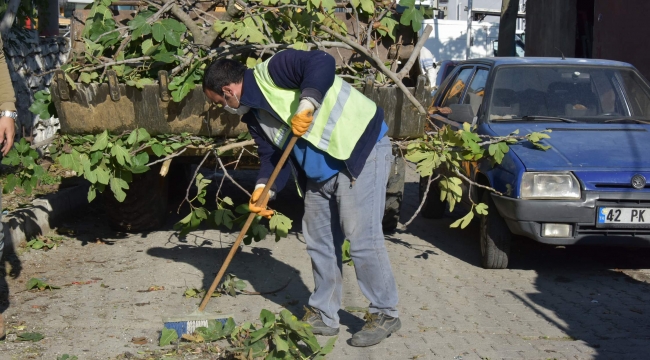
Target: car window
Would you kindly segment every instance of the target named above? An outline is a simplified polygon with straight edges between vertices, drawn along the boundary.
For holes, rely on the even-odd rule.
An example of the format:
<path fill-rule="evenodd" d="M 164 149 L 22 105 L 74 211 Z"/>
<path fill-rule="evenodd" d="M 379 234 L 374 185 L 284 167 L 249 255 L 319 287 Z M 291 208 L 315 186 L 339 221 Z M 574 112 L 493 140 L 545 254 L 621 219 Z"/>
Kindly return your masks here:
<path fill-rule="evenodd" d="M 628 97 L 633 115 L 639 117 L 650 118 L 650 95 L 648 92 L 648 88 L 639 76 L 631 71 L 621 72 L 620 76 Z"/>
<path fill-rule="evenodd" d="M 478 69 L 468 88 L 467 92 L 463 101 L 464 104 L 471 104 L 473 112 L 475 116 L 477 115 L 485 93 L 485 87 L 487 80 L 488 74 L 488 70 L 484 69 Z"/>
<path fill-rule="evenodd" d="M 441 104 L 441 107 L 447 107 L 452 104 L 458 104 L 466 86 L 468 81 L 474 70 L 473 66 L 472 68 L 466 68 L 461 70 L 454 80 L 451 86 L 447 91 Z"/>
<path fill-rule="evenodd" d="M 627 68 L 611 66 L 590 66 L 526 65 L 504 67 L 497 70 L 491 94 L 488 114 L 489 120 L 521 119 L 526 116 L 571 118 L 578 121 L 593 122 L 600 122 L 618 118 L 632 116 L 650 120 L 650 88 L 636 72 Z"/>

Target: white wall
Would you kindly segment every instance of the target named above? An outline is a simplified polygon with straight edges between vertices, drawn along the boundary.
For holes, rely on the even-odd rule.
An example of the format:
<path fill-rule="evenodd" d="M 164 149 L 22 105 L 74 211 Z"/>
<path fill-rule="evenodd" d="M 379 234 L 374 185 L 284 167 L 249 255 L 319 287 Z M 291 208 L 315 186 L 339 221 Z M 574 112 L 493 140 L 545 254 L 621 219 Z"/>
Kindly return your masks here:
<path fill-rule="evenodd" d="M 466 9 L 469 0 L 438 0 L 439 8 L 447 7 L 446 15 L 446 19 L 451 20 L 467 20 L 467 13 Z M 501 10 L 502 0 L 473 0 L 473 8 L 477 8 Z M 482 21 L 491 22 L 499 22 L 499 17 L 495 16 L 488 16 Z M 520 0 L 520 11 L 524 11 L 526 0 Z M 523 29 L 523 22 L 518 20 L 518 28 Z"/>

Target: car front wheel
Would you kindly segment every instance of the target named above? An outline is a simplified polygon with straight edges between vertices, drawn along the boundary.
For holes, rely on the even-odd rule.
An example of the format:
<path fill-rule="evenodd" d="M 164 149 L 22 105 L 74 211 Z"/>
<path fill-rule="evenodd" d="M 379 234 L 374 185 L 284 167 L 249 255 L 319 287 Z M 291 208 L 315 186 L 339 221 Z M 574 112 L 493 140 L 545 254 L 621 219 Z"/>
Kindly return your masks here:
<path fill-rule="evenodd" d="M 482 196 L 482 202 L 488 205 L 488 214 L 481 216 L 480 238 L 481 248 L 482 266 L 487 269 L 503 269 L 507 268 L 512 235 L 504 220 L 500 215 L 493 202 L 489 191 L 485 191 Z"/>

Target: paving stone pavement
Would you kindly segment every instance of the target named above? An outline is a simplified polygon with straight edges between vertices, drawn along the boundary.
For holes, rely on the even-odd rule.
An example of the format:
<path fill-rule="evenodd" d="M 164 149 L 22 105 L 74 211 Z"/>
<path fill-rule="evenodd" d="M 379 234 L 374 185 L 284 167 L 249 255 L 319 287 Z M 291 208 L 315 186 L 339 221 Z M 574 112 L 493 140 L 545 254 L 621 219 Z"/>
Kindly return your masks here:
<path fill-rule="evenodd" d="M 474 223 L 464 230 L 450 229 L 449 224 L 463 213 L 458 211 L 440 220 L 417 219 L 406 229 L 385 237 L 400 293 L 400 309 L 403 322 L 402 330 L 375 348 L 361 349 L 338 345 L 333 355 L 357 359 L 650 359 L 650 252 L 646 249 L 595 248 L 582 247 L 572 249 L 554 248 L 519 238 L 514 245 L 510 269 L 504 270 L 486 270 L 480 267 L 480 249 L 478 241 L 478 225 Z M 417 175 L 410 169 L 407 176 L 402 222 L 406 222 L 418 206 Z M 344 306 L 363 304 L 364 300 L 357 289 L 353 271 L 345 267 L 345 287 Z M 343 322 L 346 332 L 359 326 Z M 350 333 L 340 337 L 347 339 Z"/>
<path fill-rule="evenodd" d="M 340 335 L 330 359 L 649 359 L 650 355 L 650 253 L 647 249 L 598 248 L 553 248 L 521 239 L 514 243 L 510 270 L 484 270 L 480 266 L 477 223 L 463 230 L 448 227 L 462 211 L 438 220 L 416 219 L 408 228 L 386 236 L 386 243 L 399 290 L 402 329 L 375 347 L 355 348 L 348 344 L 351 335 L 363 326 L 362 314 L 354 310 L 369 305 L 358 289 L 353 267 L 344 265 L 344 294 Z M 183 298 L 182 294 L 186 288 L 208 288 L 237 233 L 208 230 L 197 230 L 184 239 L 179 239 L 170 228 L 145 234 L 115 234 L 102 225 L 101 214 L 73 220 L 68 226 L 75 230 L 77 240 L 54 252 L 29 252 L 22 258 L 25 278 L 45 272 L 52 283 L 62 284 L 97 276 L 111 287 L 105 288 L 95 284 L 43 295 L 20 292 L 24 284 L 9 283 L 12 294 L 6 316 L 12 321 L 22 321 L 47 335 L 38 345 L 38 358 L 51 359 L 65 352 L 85 355 L 79 359 L 107 359 L 125 352 L 136 354 L 145 347 L 132 344 L 130 338 L 144 336 L 152 340 L 149 348 L 158 349 L 155 343 L 161 328 L 161 316 L 193 312 L 199 300 Z M 303 236 L 298 232 L 276 243 L 270 238 L 246 247 L 236 255 L 228 271 L 248 282 L 249 289 L 262 292 L 279 288 L 291 279 L 287 287 L 276 294 L 213 298 L 207 310 L 233 314 L 237 321 L 256 321 L 262 307 L 276 312 L 286 307 L 300 317 L 314 284 Z M 418 206 L 417 175 L 408 169 L 402 222 L 406 222 Z M 302 201 L 290 192 L 282 191 L 273 206 L 294 219 L 300 219 Z M 28 350 L 25 344 L 0 344 L 0 352 L 17 359 Z M 57 299 L 46 313 L 36 313 L 33 307 L 47 303 L 46 295 Z M 53 272 L 42 268 L 57 261 L 65 263 L 66 271 Z M 155 284 L 165 286 L 164 291 L 150 293 L 138 291 Z M 98 238 L 112 246 L 93 245 Z M 299 221 L 294 221 L 294 229 L 300 230 Z M 97 316 L 101 316 L 100 325 L 93 321 Z M 134 302 L 145 306 L 133 307 Z"/>

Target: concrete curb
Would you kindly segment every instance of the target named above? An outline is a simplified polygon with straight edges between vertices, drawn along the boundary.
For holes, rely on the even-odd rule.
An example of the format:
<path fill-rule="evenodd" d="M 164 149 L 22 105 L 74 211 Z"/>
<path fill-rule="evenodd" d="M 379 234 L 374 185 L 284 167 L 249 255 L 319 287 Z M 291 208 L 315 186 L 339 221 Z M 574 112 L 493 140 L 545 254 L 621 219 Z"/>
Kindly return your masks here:
<path fill-rule="evenodd" d="M 82 183 L 71 187 L 62 189 L 56 192 L 34 200 L 31 207 L 16 210 L 2 217 L 5 247 L 5 252 L 16 252 L 21 243 L 32 237 L 43 234 L 49 233 L 54 227 L 56 223 L 61 221 L 70 213 L 88 204 L 87 194 L 90 183 Z"/>

